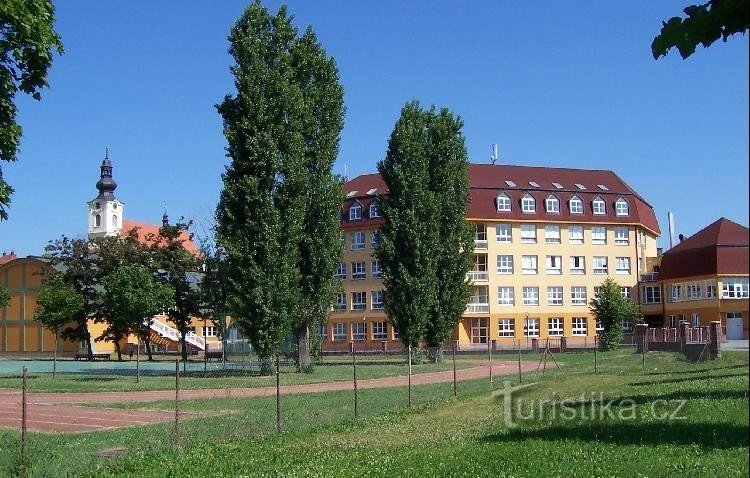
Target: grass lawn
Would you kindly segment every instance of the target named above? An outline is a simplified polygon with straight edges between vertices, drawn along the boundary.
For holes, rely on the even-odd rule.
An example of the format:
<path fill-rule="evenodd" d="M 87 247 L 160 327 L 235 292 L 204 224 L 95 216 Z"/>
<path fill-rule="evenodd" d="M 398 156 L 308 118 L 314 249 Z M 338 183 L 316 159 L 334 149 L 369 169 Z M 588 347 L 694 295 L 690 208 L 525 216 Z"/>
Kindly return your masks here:
<path fill-rule="evenodd" d="M 524 383 L 539 382 L 516 395 L 522 414 L 529 417 L 535 400 L 567 400 L 576 416 L 570 420 L 552 416 L 553 405 L 547 403 L 544 413 L 525 420 L 516 415 L 517 429 L 505 426 L 503 400 L 490 397 L 487 380 L 459 383 L 459 398 L 454 400 L 449 383 L 415 387 L 414 408 L 406 410 L 406 391 L 402 388 L 361 391 L 360 400 L 361 420 L 353 421 L 351 392 L 283 396 L 284 434 L 276 435 L 273 430 L 275 402 L 273 398 L 231 399 L 183 402 L 182 409 L 199 411 L 209 409 L 220 415 L 183 422 L 183 448 L 175 451 L 170 445 L 172 431 L 168 424 L 83 434 L 32 434 L 30 476 L 154 476 L 207 477 L 240 476 L 690 476 L 748 476 L 748 353 L 725 353 L 720 361 L 697 365 L 684 362 L 677 354 L 647 353 L 645 369 L 640 356 L 628 351 L 597 354 L 599 375 L 593 375 L 593 353 L 557 354 L 564 376 L 549 362 L 545 375 L 524 374 Z M 10 431 L 0 435 L 0 474 L 8 474 L 17 464 L 18 432 Z M 111 461 L 94 456 L 98 450 L 124 446 L 127 456 Z M 674 421 L 660 416 L 676 410 L 681 400 L 686 400 Z M 612 400 L 612 418 L 599 411 Z M 170 403 L 149 403 L 148 407 L 169 409 Z M 502 388 L 502 380 L 496 377 L 495 388 Z M 654 400 L 665 400 L 654 407 Z"/>

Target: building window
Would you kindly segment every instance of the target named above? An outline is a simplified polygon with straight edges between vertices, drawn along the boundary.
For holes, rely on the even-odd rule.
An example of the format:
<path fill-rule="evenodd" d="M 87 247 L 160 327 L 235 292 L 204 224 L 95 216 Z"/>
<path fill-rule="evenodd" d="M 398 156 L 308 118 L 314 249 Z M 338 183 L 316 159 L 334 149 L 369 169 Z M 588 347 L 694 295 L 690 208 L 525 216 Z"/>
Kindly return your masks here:
<path fill-rule="evenodd" d="M 510 306 L 514 305 L 514 287 L 498 287 L 498 305 Z"/>
<path fill-rule="evenodd" d="M 561 242 L 560 227 L 559 225 L 545 225 L 545 243 L 550 244 L 558 244 Z"/>
<path fill-rule="evenodd" d="M 522 258 L 522 274 L 533 275 L 537 274 L 538 270 L 537 261 L 537 256 L 533 255 L 523 255 Z"/>
<path fill-rule="evenodd" d="M 682 293 L 682 284 L 670 284 L 670 294 L 669 298 L 670 302 L 678 302 L 684 300 Z"/>
<path fill-rule="evenodd" d="M 550 195 L 546 200 L 546 212 L 553 214 L 560 214 L 560 203 L 558 198 L 554 195 Z"/>
<path fill-rule="evenodd" d="M 539 326 L 540 318 L 525 318 L 524 321 L 524 337 L 539 337 Z"/>
<path fill-rule="evenodd" d="M 539 306 L 539 288 L 534 286 L 528 286 L 522 288 L 523 296 L 523 305 L 528 306 Z"/>
<path fill-rule="evenodd" d="M 716 298 L 716 285 L 715 281 L 711 280 L 707 280 L 705 289 L 706 291 L 706 298 Z"/>
<path fill-rule="evenodd" d="M 561 262 L 562 256 L 546 256 L 546 273 L 553 275 L 559 275 L 562 273 L 562 269 Z"/>
<path fill-rule="evenodd" d="M 579 286 L 571 287 L 571 305 L 583 306 L 587 305 L 587 292 L 586 287 Z"/>
<path fill-rule="evenodd" d="M 485 313 L 489 312 L 489 286 L 474 286 L 466 309 L 467 313 Z"/>
<path fill-rule="evenodd" d="M 334 323 L 332 328 L 333 338 L 334 341 L 346 341 L 348 338 L 346 323 Z"/>
<path fill-rule="evenodd" d="M 365 231 L 358 231 L 351 234 L 351 250 L 361 250 L 365 248 Z"/>
<path fill-rule="evenodd" d="M 617 217 L 618 216 L 625 216 L 629 215 L 629 206 L 626 200 L 622 198 L 619 198 L 615 203 L 615 208 Z"/>
<path fill-rule="evenodd" d="M 381 234 L 380 230 L 375 230 L 371 231 L 371 246 L 373 249 L 377 248 L 378 243 L 380 239 L 380 234 Z"/>
<path fill-rule="evenodd" d="M 615 237 L 615 245 L 629 245 L 629 231 L 628 227 L 615 227 L 614 233 Z"/>
<path fill-rule="evenodd" d="M 515 337 L 515 319 L 500 319 L 498 323 L 498 337 Z"/>
<path fill-rule="evenodd" d="M 362 280 L 366 278 L 366 271 L 365 262 L 351 262 L 352 271 L 351 272 L 352 276 L 352 280 Z"/>
<path fill-rule="evenodd" d="M 631 272 L 631 266 L 630 257 L 616 257 L 616 274 L 625 275 L 629 275 Z"/>
<path fill-rule="evenodd" d="M 101 227 L 101 216 L 100 214 L 96 214 L 95 217 L 95 227 Z"/>
<path fill-rule="evenodd" d="M 497 255 L 497 274 L 513 274 L 513 255 Z"/>
<path fill-rule="evenodd" d="M 362 205 L 357 202 L 353 203 L 349 210 L 349 219 L 350 221 L 363 219 L 362 218 Z"/>
<path fill-rule="evenodd" d="M 392 336 L 393 340 L 399 340 L 400 338 L 400 334 L 399 330 L 395 327 L 391 327 L 392 332 Z"/>
<path fill-rule="evenodd" d="M 608 274 L 608 258 L 605 256 L 593 256 L 593 274 L 598 275 L 604 275 Z"/>
<path fill-rule="evenodd" d="M 371 297 L 372 304 L 371 305 L 372 310 L 381 310 L 384 308 L 383 291 L 373 291 Z"/>
<path fill-rule="evenodd" d="M 632 322 L 626 320 L 622 320 L 624 321 L 621 321 L 621 326 L 623 333 L 632 333 L 633 331 L 632 326 Z"/>
<path fill-rule="evenodd" d="M 344 263 L 338 263 L 336 271 L 334 277 L 342 280 L 347 278 L 347 271 L 346 264 Z"/>
<path fill-rule="evenodd" d="M 380 204 L 378 200 L 375 200 L 370 204 L 369 209 L 369 217 L 372 218 L 377 218 L 381 217 L 381 215 Z"/>
<path fill-rule="evenodd" d="M 583 214 L 584 210 L 583 202 L 576 194 L 569 200 L 569 208 L 571 214 Z"/>
<path fill-rule="evenodd" d="M 585 275 L 585 256 L 570 256 L 569 261 L 570 275 Z"/>
<path fill-rule="evenodd" d="M 699 314 L 695 313 L 693 313 L 691 317 L 691 326 L 694 327 L 700 327 L 700 318 Z"/>
<path fill-rule="evenodd" d="M 534 197 L 529 194 L 527 194 L 522 197 L 521 204 L 523 213 L 536 213 L 536 205 Z"/>
<path fill-rule="evenodd" d="M 387 332 L 387 322 L 374 322 L 372 325 L 372 330 L 373 340 L 387 340 L 388 335 Z"/>
<path fill-rule="evenodd" d="M 333 310 L 336 312 L 346 311 L 347 309 L 346 292 L 338 292 L 336 295 L 335 304 L 334 302 Z"/>
<path fill-rule="evenodd" d="M 512 228 L 511 224 L 496 224 L 496 241 L 503 243 L 512 243 Z"/>
<path fill-rule="evenodd" d="M 595 245 L 602 245 L 606 244 L 606 227 L 602 226 L 594 226 L 591 228 L 592 236 L 591 243 Z"/>
<path fill-rule="evenodd" d="M 118 220 L 117 215 L 113 215 L 112 217 L 113 227 L 117 228 L 118 226 Z"/>
<path fill-rule="evenodd" d="M 592 202 L 592 210 L 594 215 L 606 215 L 606 204 L 604 200 L 598 195 Z"/>
<path fill-rule="evenodd" d="M 366 310 L 366 296 L 367 296 L 366 292 L 352 292 L 351 297 L 352 295 L 352 305 L 351 310 Z"/>
<path fill-rule="evenodd" d="M 367 326 L 366 322 L 352 322 L 352 336 L 353 340 L 367 340 Z"/>
<path fill-rule="evenodd" d="M 668 327 L 671 328 L 676 328 L 677 326 L 676 320 L 676 316 L 674 315 L 669 315 L 668 318 Z"/>
<path fill-rule="evenodd" d="M 548 319 L 548 336 L 562 336 L 564 332 L 563 323 L 563 319 L 559 317 L 553 317 Z"/>
<path fill-rule="evenodd" d="M 572 225 L 568 227 L 569 237 L 569 244 L 578 245 L 584 244 L 584 239 L 583 226 L 578 226 Z"/>
<path fill-rule="evenodd" d="M 643 304 L 657 304 L 662 302 L 661 286 L 643 286 L 642 290 L 643 294 Z"/>
<path fill-rule="evenodd" d="M 207 326 L 203 327 L 203 336 L 206 337 L 215 337 L 216 335 L 216 328 L 213 326 Z"/>
<path fill-rule="evenodd" d="M 469 272 L 469 278 L 474 281 L 486 281 L 489 279 L 488 268 L 488 259 L 486 254 L 474 254 L 474 263 L 473 270 Z"/>
<path fill-rule="evenodd" d="M 318 335 L 319 339 L 322 341 L 326 341 L 328 338 L 328 334 L 327 325 L 325 324 L 318 324 L 318 329 L 317 327 Z"/>
<path fill-rule="evenodd" d="M 596 332 L 597 335 L 601 335 L 604 331 L 604 328 L 602 322 L 599 320 L 597 320 L 595 325 L 596 329 L 595 328 Z"/>
<path fill-rule="evenodd" d="M 702 298 L 702 288 L 700 282 L 693 282 L 686 284 L 687 296 L 687 300 L 698 300 Z"/>
<path fill-rule="evenodd" d="M 371 262 L 371 277 L 374 278 L 381 278 L 382 276 L 382 270 L 378 260 L 375 260 Z"/>
<path fill-rule="evenodd" d="M 587 317 L 573 317 L 572 322 L 572 336 L 587 336 Z"/>
<path fill-rule="evenodd" d="M 536 236 L 536 224 L 523 224 L 520 226 L 521 234 L 521 243 L 537 243 Z"/>
<path fill-rule="evenodd" d="M 474 344 L 484 344 L 488 342 L 488 318 L 475 318 L 471 320 L 470 328 L 471 342 Z"/>
<path fill-rule="evenodd" d="M 750 297 L 749 278 L 724 278 L 722 285 L 722 298 L 728 298 L 733 299 Z"/>
<path fill-rule="evenodd" d="M 474 240 L 475 244 L 475 248 L 480 249 L 487 249 L 488 245 L 486 225 L 483 223 L 474 223 L 475 231 L 475 236 Z"/>
<path fill-rule="evenodd" d="M 622 297 L 629 299 L 631 299 L 631 291 L 630 287 L 620 287 L 620 290 Z"/>
<path fill-rule="evenodd" d="M 497 204 L 497 212 L 511 212 L 511 201 L 508 195 L 503 193 L 498 196 L 496 200 Z"/>
<path fill-rule="evenodd" d="M 557 306 L 563 306 L 563 287 L 559 286 L 547 287 L 547 301 L 548 305 Z"/>

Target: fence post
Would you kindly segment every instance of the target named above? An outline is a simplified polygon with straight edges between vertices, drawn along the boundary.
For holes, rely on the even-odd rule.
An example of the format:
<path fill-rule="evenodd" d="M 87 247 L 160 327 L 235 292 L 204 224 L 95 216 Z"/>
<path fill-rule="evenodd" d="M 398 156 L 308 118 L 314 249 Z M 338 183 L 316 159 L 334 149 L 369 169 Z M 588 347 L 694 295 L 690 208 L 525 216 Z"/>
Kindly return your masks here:
<path fill-rule="evenodd" d="M 175 359 L 175 418 L 174 441 L 175 447 L 180 448 L 180 434 L 179 411 L 179 403 L 180 381 L 179 359 Z"/>
<path fill-rule="evenodd" d="M 456 361 L 456 357 L 457 341 L 453 341 L 452 355 L 453 367 L 453 387 L 454 397 L 458 396 L 457 395 L 457 380 Z"/>
<path fill-rule="evenodd" d="M 521 357 L 521 351 L 520 340 L 518 343 L 518 371 L 519 383 L 522 383 L 522 376 Z"/>
<path fill-rule="evenodd" d="M 20 451 L 21 457 L 21 476 L 26 476 L 27 456 L 26 446 L 27 436 L 27 398 L 28 376 L 28 369 L 24 365 L 22 375 L 22 396 L 21 443 L 21 447 Z"/>
<path fill-rule="evenodd" d="M 140 366 L 139 368 L 140 360 L 139 358 L 140 354 L 140 338 L 137 334 L 136 353 L 136 359 L 137 357 L 136 366 L 136 382 L 139 383 L 140 373 Z"/>
<path fill-rule="evenodd" d="M 55 342 L 54 346 L 53 365 L 53 381 L 56 377 L 56 373 L 57 353 L 58 343 L 59 331 L 57 327 L 55 330 Z"/>
<path fill-rule="evenodd" d="M 279 355 L 277 352 L 275 361 L 276 377 L 276 425 L 277 433 L 282 433 L 281 414 L 280 391 L 280 378 L 279 359 Z"/>
<path fill-rule="evenodd" d="M 492 365 L 492 342 L 494 342 L 495 341 L 488 340 L 488 355 L 489 375 L 490 391 L 492 391 L 493 387 Z"/>
<path fill-rule="evenodd" d="M 709 343 L 710 341 L 709 349 L 710 353 L 709 357 L 712 359 L 716 359 L 721 357 L 721 325 L 720 321 L 713 321 L 710 323 L 709 334 Z"/>
<path fill-rule="evenodd" d="M 350 342 L 350 347 L 352 356 L 353 378 L 354 402 L 354 415 L 355 419 L 359 417 L 358 408 L 358 387 L 357 378 L 356 363 L 355 346 L 354 342 Z"/>
<path fill-rule="evenodd" d="M 597 358 L 598 340 L 598 336 L 594 336 L 594 370 L 595 376 L 598 372 L 597 371 Z"/>
<path fill-rule="evenodd" d="M 412 379 L 412 348 L 410 344 L 407 349 L 408 355 L 408 407 L 411 407 L 412 397 L 412 389 L 411 385 Z"/>

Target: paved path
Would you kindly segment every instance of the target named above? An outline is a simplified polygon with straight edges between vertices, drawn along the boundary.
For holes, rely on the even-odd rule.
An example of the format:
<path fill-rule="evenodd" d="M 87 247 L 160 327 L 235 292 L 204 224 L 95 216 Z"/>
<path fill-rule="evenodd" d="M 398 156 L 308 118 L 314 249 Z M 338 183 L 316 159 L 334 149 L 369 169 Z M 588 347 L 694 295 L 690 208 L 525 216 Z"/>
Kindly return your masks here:
<path fill-rule="evenodd" d="M 125 410 L 87 407 L 82 405 L 124 402 L 146 402 L 174 400 L 175 394 L 173 390 L 151 391 L 77 393 L 28 393 L 27 398 L 28 430 L 63 432 L 100 430 L 168 421 L 174 419 L 174 412 L 155 410 Z M 186 400 L 237 397 L 258 397 L 275 395 L 275 387 L 186 390 L 180 391 L 180 400 Z M 0 427 L 21 428 L 21 392 L 17 390 L 0 389 L 0 398 L 4 405 L 0 410 Z M 286 386 L 281 387 L 281 394 L 314 393 L 332 391 L 351 390 L 352 381 L 331 382 Z M 373 379 L 358 380 L 359 389 L 385 388 L 407 386 L 408 376 L 399 376 Z M 418 374 L 412 376 L 412 385 L 452 382 L 453 370 L 447 371 Z M 485 365 L 456 371 L 458 380 L 468 380 L 481 378 L 489 376 L 489 367 Z M 492 364 L 492 376 L 507 375 L 517 373 L 517 362 L 507 361 L 497 361 Z M 535 370 L 536 364 L 531 362 L 522 362 L 523 371 Z M 190 419 L 201 415 L 196 413 L 181 413 L 185 417 Z"/>

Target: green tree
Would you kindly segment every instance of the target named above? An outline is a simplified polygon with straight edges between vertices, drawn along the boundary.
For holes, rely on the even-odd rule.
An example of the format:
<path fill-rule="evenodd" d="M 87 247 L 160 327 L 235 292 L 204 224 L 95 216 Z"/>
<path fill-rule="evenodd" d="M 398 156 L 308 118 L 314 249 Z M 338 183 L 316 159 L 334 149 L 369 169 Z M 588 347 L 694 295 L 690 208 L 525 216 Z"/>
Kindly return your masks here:
<path fill-rule="evenodd" d="M 416 101 L 405 105 L 390 137 L 386 157 L 378 163 L 378 169 L 385 183 L 388 194 L 380 198 L 384 221 L 376 251 L 376 255 L 381 264 L 384 289 L 384 307 L 390 321 L 399 332 L 401 341 L 408 347 L 418 347 L 424 336 L 430 315 L 434 310 L 437 298 L 436 273 L 437 269 L 436 250 L 439 237 L 436 226 L 437 214 L 435 195 L 430 188 L 430 163 L 425 146 L 428 142 L 427 116 Z"/>
<path fill-rule="evenodd" d="M 103 303 L 105 312 L 108 318 L 108 326 L 102 334 L 101 339 L 111 340 L 115 345 L 119 360 L 123 360 L 120 344 L 130 333 L 134 332 L 140 335 L 145 328 L 144 321 L 161 311 L 173 306 L 174 302 L 174 290 L 169 286 L 155 281 L 152 272 L 143 266 L 137 265 L 126 265 L 116 270 L 102 279 L 103 290 Z"/>
<path fill-rule="evenodd" d="M 264 359 L 270 358 L 298 320 L 301 305 L 300 244 L 306 199 L 301 193 L 305 189 L 303 136 L 299 127 L 299 118 L 305 110 L 300 89 L 292 67 L 294 62 L 291 51 L 296 41 L 297 31 L 283 5 L 274 17 L 258 2 L 254 2 L 245 11 L 232 28 L 229 37 L 230 51 L 235 63 L 230 69 L 235 78 L 236 95 L 227 95 L 217 109 L 222 117 L 230 164 L 223 175 L 223 188 L 217 208 L 217 243 L 226 253 L 226 272 L 229 289 L 230 310 L 239 327 L 249 338 L 257 354 Z"/>
<path fill-rule="evenodd" d="M 200 282 L 200 291 L 202 314 L 204 318 L 211 320 L 218 330 L 223 343 L 226 338 L 227 330 L 226 318 L 228 313 L 229 302 L 228 291 L 228 285 L 225 272 L 226 260 L 224 251 L 214 245 L 204 241 L 201 245 L 201 253 L 203 260 L 203 276 Z"/>
<path fill-rule="evenodd" d="M 58 344 L 58 339 L 61 329 L 68 324 L 77 320 L 84 311 L 84 297 L 69 284 L 65 282 L 63 275 L 54 272 L 46 276 L 40 288 L 37 300 L 37 307 L 34 319 L 55 335 L 55 340 L 53 370 L 53 377 L 55 373 Z"/>
<path fill-rule="evenodd" d="M 342 193 L 342 181 L 332 171 L 337 156 L 344 115 L 343 92 L 334 58 L 329 58 L 310 27 L 292 46 L 292 70 L 295 75 L 294 81 L 299 85 L 302 103 L 301 117 L 298 124 L 304 141 L 304 190 L 298 192 L 305 201 L 302 233 L 299 244 L 300 272 L 301 312 L 294 324 L 298 349 L 298 371 L 310 371 L 312 367 L 310 355 L 310 329 L 325 322 L 335 291 L 334 273 L 344 248 L 339 231 L 339 214 L 344 197 Z"/>
<path fill-rule="evenodd" d="M 450 336 L 463 315 L 471 293 L 471 286 L 466 273 L 471 269 L 473 261 L 473 230 L 465 220 L 469 198 L 468 156 L 462 131 L 463 121 L 444 108 L 437 112 L 434 107 L 426 113 L 427 143 L 425 147 L 429 164 L 430 179 L 429 186 L 438 212 L 434 224 L 437 229 L 438 240 L 432 246 L 433 255 L 437 261 L 436 287 L 437 295 L 428 318 L 425 338 L 434 360 L 440 360 L 440 354 L 436 351 Z"/>
<path fill-rule="evenodd" d="M 750 4 L 748 0 L 709 0 L 708 3 L 688 6 L 683 11 L 688 18 L 674 17 L 663 23 L 660 33 L 654 38 L 651 48 L 654 59 L 664 56 L 675 46 L 684 60 L 694 53 L 698 44 L 706 48 L 721 38 L 725 43 L 730 36 L 740 33 L 744 34 L 750 27 Z"/>
<path fill-rule="evenodd" d="M 151 244 L 149 248 L 156 277 L 164 284 L 169 286 L 174 292 L 174 305 L 167 310 L 169 320 L 174 324 L 180 335 L 180 339 L 183 361 L 187 360 L 188 349 L 186 337 L 191 326 L 192 317 L 201 317 L 200 278 L 201 260 L 184 248 L 186 224 L 179 224 L 172 226 L 168 225 L 160 228 L 158 236 L 148 235 L 147 240 Z"/>
<path fill-rule="evenodd" d="M 601 325 L 603 331 L 599 336 L 599 343 L 603 350 L 612 350 L 618 347 L 622 339 L 622 321 L 636 323 L 640 317 L 640 310 L 636 304 L 622 295 L 620 285 L 609 277 L 604 281 L 595 297 L 590 300 L 589 307 L 595 318 Z"/>
<path fill-rule="evenodd" d="M 10 295 L 8 291 L 2 286 L 0 284 L 0 307 L 5 307 L 9 305 L 10 303 Z"/>
<path fill-rule="evenodd" d="M 17 108 L 13 101 L 19 91 L 28 95 L 37 100 L 41 100 L 41 90 L 47 86 L 47 75 L 55 52 L 62 55 L 63 49 L 60 37 L 53 29 L 54 19 L 54 8 L 50 0 L 3 0 L 0 4 L 0 161 L 16 161 L 23 129 L 16 121 Z M 2 168 L 0 165 L 0 220 L 7 219 L 7 210 L 13 190 L 7 182 L 3 180 Z"/>

